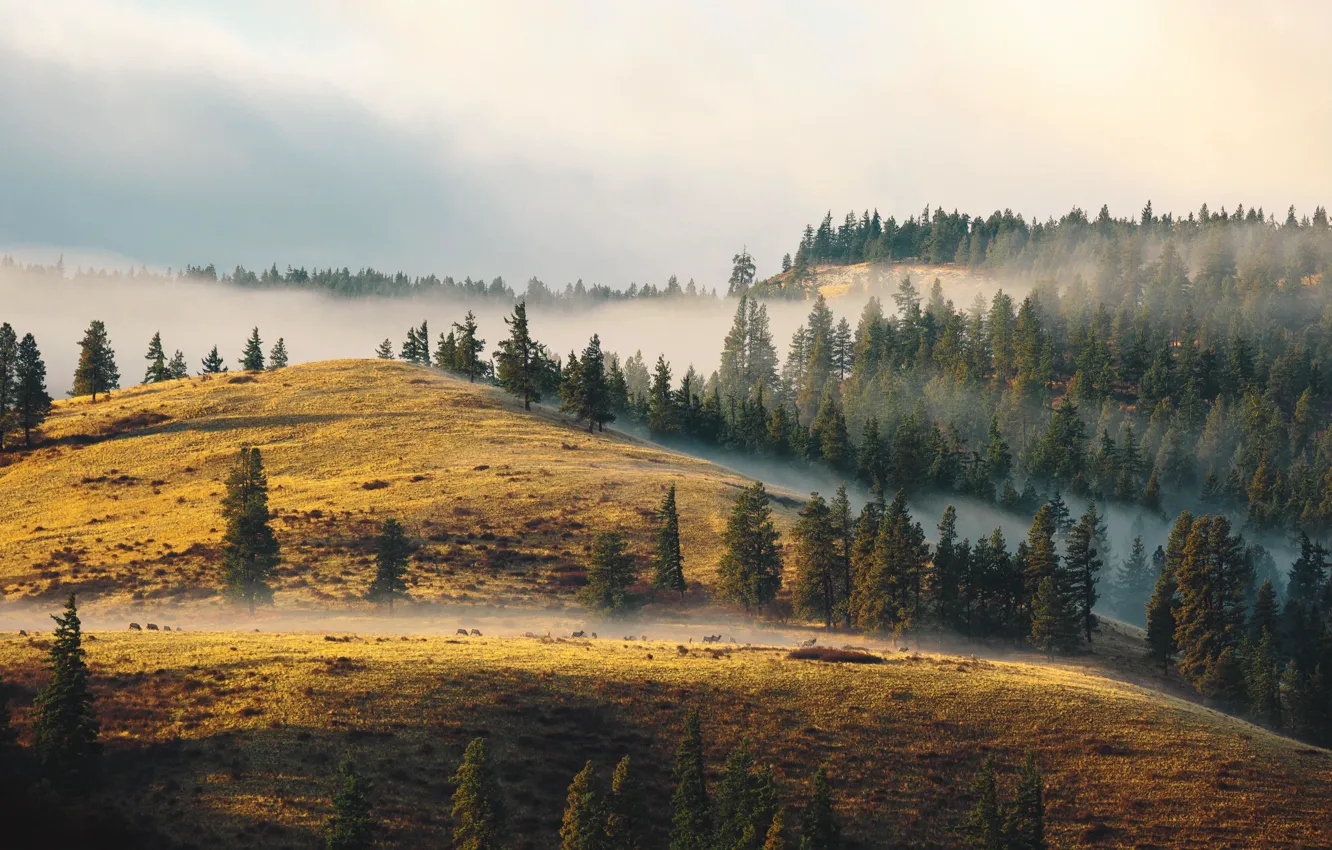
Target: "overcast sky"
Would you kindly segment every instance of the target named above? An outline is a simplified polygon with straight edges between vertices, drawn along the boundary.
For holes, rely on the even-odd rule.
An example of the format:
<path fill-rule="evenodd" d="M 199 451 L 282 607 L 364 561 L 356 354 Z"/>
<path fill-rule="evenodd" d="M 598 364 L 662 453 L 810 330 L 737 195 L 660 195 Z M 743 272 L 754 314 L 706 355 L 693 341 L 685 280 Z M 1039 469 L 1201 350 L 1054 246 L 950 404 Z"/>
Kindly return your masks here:
<path fill-rule="evenodd" d="M 766 275 L 821 212 L 874 207 L 902 218 L 931 203 L 979 214 L 1006 207 L 1043 219 L 1077 206 L 1134 214 L 1151 197 L 1158 212 L 1243 203 L 1282 211 L 1332 202 L 1332 99 L 1327 58 L 1332 12 L 1326 3 L 1133 2 L 694 2 L 526 2 L 189 0 L 0 0 L 0 247 L 177 266 L 185 263 L 347 265 L 523 280 L 662 283 L 670 273 L 724 287 L 730 256 L 747 243 Z"/>

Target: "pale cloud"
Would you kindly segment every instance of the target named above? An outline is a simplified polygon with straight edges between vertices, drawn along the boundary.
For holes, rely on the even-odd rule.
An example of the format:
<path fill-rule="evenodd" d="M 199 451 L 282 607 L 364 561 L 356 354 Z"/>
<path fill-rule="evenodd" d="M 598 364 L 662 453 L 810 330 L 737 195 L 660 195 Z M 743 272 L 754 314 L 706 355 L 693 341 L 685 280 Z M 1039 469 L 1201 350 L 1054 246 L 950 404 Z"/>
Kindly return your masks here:
<path fill-rule="evenodd" d="M 1272 210 L 1326 203 L 1332 187 L 1332 106 L 1321 56 L 1332 15 L 1324 5 L 1178 2 L 1055 3 L 531 2 L 109 2 L 0 2 L 0 108 L 24 121 L 15 134 L 17 185 L 0 203 L 0 240 L 82 245 L 154 261 L 370 263 L 446 273 L 658 283 L 671 272 L 718 284 L 731 253 L 747 242 L 769 272 L 811 218 L 874 206 L 902 217 L 934 202 L 978 214 L 1006 206 L 1040 218 L 1105 202 L 1122 215 L 1152 198 L 1158 211 L 1243 202 Z"/>

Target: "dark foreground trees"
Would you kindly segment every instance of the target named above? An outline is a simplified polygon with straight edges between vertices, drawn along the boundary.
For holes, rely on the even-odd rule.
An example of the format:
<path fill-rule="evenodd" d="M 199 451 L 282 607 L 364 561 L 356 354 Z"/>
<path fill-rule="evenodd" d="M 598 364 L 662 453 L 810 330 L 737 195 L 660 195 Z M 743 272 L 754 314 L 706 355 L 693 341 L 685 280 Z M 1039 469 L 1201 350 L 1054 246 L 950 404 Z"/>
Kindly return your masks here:
<path fill-rule="evenodd" d="M 453 844 L 455 850 L 499 850 L 504 846 L 506 809 L 493 768 L 488 759 L 485 738 L 475 738 L 467 746 L 463 760 L 452 779 L 455 789 L 452 800 Z"/>
<path fill-rule="evenodd" d="M 326 850 L 366 850 L 372 846 L 373 823 L 368 796 L 372 784 L 361 776 L 351 755 L 345 755 L 339 766 L 341 787 L 333 800 L 333 813 L 325 826 Z"/>
<path fill-rule="evenodd" d="M 222 511 L 226 526 L 223 539 L 222 559 L 228 597 L 247 606 L 252 615 L 257 604 L 272 604 L 273 590 L 268 582 L 280 560 L 280 547 L 270 524 L 266 475 L 258 447 L 242 446 L 226 479 Z"/>
<path fill-rule="evenodd" d="M 75 597 L 71 593 L 63 615 L 53 615 L 56 625 L 47 664 L 51 678 L 35 699 L 34 708 L 37 753 L 43 767 L 52 781 L 68 787 L 86 787 L 95 775 L 101 749 L 99 739 L 100 726 L 95 714 Z"/>

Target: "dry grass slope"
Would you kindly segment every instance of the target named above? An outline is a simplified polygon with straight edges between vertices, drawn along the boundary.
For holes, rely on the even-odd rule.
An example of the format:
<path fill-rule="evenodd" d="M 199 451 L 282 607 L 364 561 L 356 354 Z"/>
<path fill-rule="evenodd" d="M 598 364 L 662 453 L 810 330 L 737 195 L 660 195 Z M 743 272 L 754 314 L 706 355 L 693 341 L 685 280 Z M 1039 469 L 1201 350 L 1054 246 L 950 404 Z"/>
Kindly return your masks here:
<path fill-rule="evenodd" d="M 592 435 L 553 416 L 526 412 L 500 391 L 391 361 L 347 360 L 302 365 L 275 372 L 195 378 L 116 392 L 109 401 L 90 404 L 87 398 L 59 401 L 45 431 L 45 446 L 0 460 L 0 539 L 6 542 L 0 566 L 0 592 L 6 600 L 48 600 L 74 590 L 88 603 L 157 605 L 215 599 L 218 587 L 219 503 L 226 469 L 240 444 L 250 443 L 263 449 L 285 562 L 278 583 L 277 605 L 328 606 L 359 598 L 370 576 L 373 537 L 382 518 L 397 516 L 424 542 L 412 570 L 412 594 L 425 601 L 498 601 L 528 605 L 568 596 L 579 581 L 584 549 L 596 531 L 622 529 L 646 553 L 653 512 L 669 482 L 677 483 L 688 578 L 708 583 L 720 554 L 719 532 L 742 478 L 713 465 L 612 434 Z"/>
<path fill-rule="evenodd" d="M 193 846 L 312 846 L 334 790 L 334 764 L 351 747 L 376 784 L 375 803 L 385 847 L 446 846 L 451 773 L 467 740 L 479 734 L 491 737 L 522 847 L 555 848 L 565 788 L 589 757 L 607 771 L 626 752 L 649 787 L 668 789 L 674 740 L 686 705 L 703 705 L 711 765 L 745 734 L 774 766 L 788 802 L 795 804 L 815 764 L 828 764 L 854 847 L 959 846 L 969 798 L 969 778 L 987 751 L 1012 766 L 1032 747 L 1047 770 L 1051 832 L 1057 846 L 1156 847 L 1326 847 L 1332 798 L 1332 757 L 1194 705 L 1075 670 L 949 657 L 896 655 L 875 666 L 788 659 L 786 649 L 694 649 L 682 654 L 674 644 L 524 639 L 417 637 L 115 632 L 98 634 L 87 643 L 108 747 L 110 801 Z M 16 719 L 27 738 L 27 702 L 44 677 L 40 667 L 47 637 L 0 637 L 0 667 L 22 687 Z M 651 800 L 652 825 L 660 835 L 668 829 L 668 793 L 656 793 Z"/>

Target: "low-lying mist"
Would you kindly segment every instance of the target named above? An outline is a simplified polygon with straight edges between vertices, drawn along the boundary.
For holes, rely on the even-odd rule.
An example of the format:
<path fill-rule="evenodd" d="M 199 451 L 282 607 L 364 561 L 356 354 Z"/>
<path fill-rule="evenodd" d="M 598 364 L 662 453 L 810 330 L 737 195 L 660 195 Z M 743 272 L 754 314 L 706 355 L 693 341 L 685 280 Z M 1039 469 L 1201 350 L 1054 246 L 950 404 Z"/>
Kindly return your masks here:
<path fill-rule="evenodd" d="M 398 352 L 409 328 L 428 321 L 432 347 L 469 309 L 476 314 L 488 356 L 508 333 L 503 321 L 513 306 L 501 299 L 456 300 L 430 296 L 345 298 L 298 290 L 257 290 L 157 275 L 126 276 L 34 274 L 18 266 L 0 271 L 1 321 L 8 321 L 20 335 L 33 332 L 46 362 L 50 393 L 59 399 L 71 389 L 80 338 L 91 319 L 105 322 L 125 387 L 139 382 L 147 365 L 143 358 L 153 334 L 160 331 L 167 355 L 180 348 L 193 373 L 214 344 L 234 371 L 251 328 L 258 326 L 266 353 L 280 336 L 284 340 L 292 363 L 351 357 L 370 357 L 386 337 Z M 678 378 L 691 364 L 705 377 L 718 366 L 723 341 L 733 318 L 737 302 L 729 298 L 681 297 L 608 302 L 530 303 L 529 316 L 534 337 L 560 356 L 583 348 L 592 334 L 600 334 L 603 349 L 627 357 L 640 350 L 650 365 L 662 353 Z M 774 341 L 782 355 L 793 332 L 809 315 L 808 301 L 766 301 Z M 981 291 L 991 296 L 996 284 L 951 276 L 944 281 L 945 293 L 963 308 Z M 859 280 L 849 291 L 830 300 L 830 308 L 854 326 L 869 295 Z M 889 311 L 897 277 L 888 275 L 878 293 Z M 916 278 L 917 286 L 927 292 L 931 281 Z"/>

